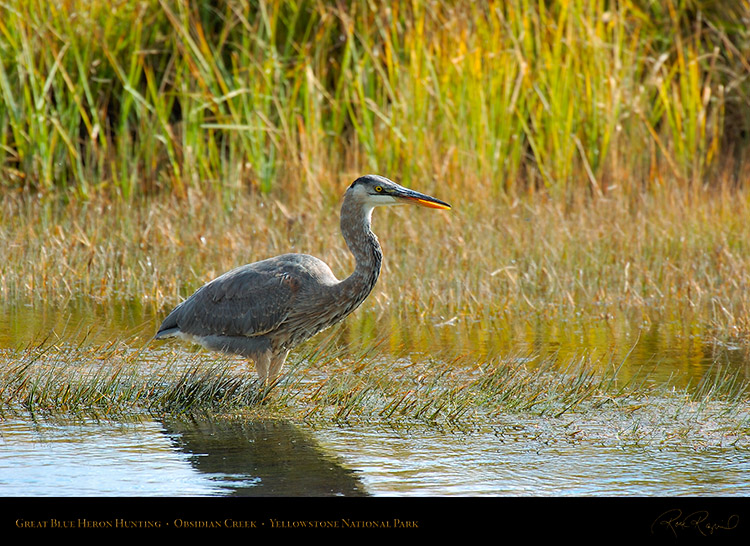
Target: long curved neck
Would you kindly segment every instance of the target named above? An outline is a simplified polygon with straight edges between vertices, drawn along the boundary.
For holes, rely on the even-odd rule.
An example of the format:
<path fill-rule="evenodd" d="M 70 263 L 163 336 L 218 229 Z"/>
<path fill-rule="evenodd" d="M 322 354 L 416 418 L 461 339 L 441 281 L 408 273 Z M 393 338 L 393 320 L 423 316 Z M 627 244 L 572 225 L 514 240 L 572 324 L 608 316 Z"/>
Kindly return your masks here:
<path fill-rule="evenodd" d="M 382 251 L 377 238 L 371 230 L 371 219 L 372 207 L 367 207 L 347 195 L 344 199 L 341 210 L 341 220 L 340 225 L 343 236 L 356 261 L 355 271 L 338 285 L 339 296 L 346 300 L 351 307 L 350 312 L 364 301 L 374 287 L 380 272 L 382 261 Z"/>

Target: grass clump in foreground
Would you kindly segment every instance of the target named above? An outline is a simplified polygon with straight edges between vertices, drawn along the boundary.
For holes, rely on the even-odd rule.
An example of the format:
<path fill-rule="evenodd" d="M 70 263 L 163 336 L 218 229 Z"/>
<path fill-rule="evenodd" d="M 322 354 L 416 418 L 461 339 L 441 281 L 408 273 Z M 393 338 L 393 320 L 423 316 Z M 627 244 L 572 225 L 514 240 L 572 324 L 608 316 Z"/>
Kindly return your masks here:
<path fill-rule="evenodd" d="M 112 345 L 98 348 L 49 344 L 5 352 L 0 392 L 4 411 L 34 415 L 87 415 L 113 419 L 141 414 L 205 412 L 251 406 L 262 401 L 264 395 L 247 376 L 232 374 L 229 366 L 195 359 L 179 363 L 173 358 L 162 361 L 158 371 L 143 371 L 144 362 L 139 353 L 123 346 Z"/>
<path fill-rule="evenodd" d="M 315 425 L 332 424 L 405 426 L 424 425 L 471 431 L 497 426 L 514 417 L 563 427 L 565 437 L 595 436 L 600 440 L 668 445 L 686 443 L 746 448 L 750 422 L 747 385 L 737 383 L 734 377 L 718 375 L 690 390 L 649 383 L 648 373 L 621 383 L 616 362 L 593 363 L 584 358 L 573 360 L 563 367 L 550 361 L 531 358 L 498 359 L 478 365 L 468 358 L 445 363 L 426 359 L 387 361 L 375 346 L 354 357 L 326 342 L 295 358 L 286 377 L 269 391 L 260 387 L 243 366 L 231 361 L 217 361 L 201 353 L 189 357 L 133 351 L 124 345 L 66 347 L 46 342 L 3 354 L 0 376 L 0 414 L 118 419 L 142 416 L 187 415 L 220 418 L 282 419 Z"/>

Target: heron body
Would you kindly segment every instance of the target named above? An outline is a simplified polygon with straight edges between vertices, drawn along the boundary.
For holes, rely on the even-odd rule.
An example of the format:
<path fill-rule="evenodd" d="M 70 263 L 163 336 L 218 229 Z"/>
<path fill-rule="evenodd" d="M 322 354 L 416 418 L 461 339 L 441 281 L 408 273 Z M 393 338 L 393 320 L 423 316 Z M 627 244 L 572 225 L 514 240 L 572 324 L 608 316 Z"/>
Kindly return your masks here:
<path fill-rule="evenodd" d="M 410 203 L 441 209 L 449 209 L 450 205 L 434 198 L 403 187 L 381 176 L 367 175 L 356 179 L 345 193 L 341 210 L 341 232 L 356 261 L 355 271 L 344 280 L 339 281 L 323 261 L 307 254 L 286 254 L 238 267 L 207 283 L 179 305 L 165 318 L 156 335 L 156 339 L 178 337 L 199 343 L 209 349 L 242 356 L 254 361 L 260 379 L 264 384 L 277 379 L 290 350 L 319 332 L 342 320 L 359 306 L 371 292 L 379 276 L 382 260 L 381 247 L 370 226 L 373 207 Z"/>

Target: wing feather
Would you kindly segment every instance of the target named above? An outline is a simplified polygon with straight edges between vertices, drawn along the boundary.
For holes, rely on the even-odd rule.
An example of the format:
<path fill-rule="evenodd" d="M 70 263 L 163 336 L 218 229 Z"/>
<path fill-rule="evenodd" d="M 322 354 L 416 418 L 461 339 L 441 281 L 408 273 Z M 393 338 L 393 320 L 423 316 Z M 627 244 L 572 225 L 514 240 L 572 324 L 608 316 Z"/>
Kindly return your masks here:
<path fill-rule="evenodd" d="M 258 336 L 273 330 L 281 324 L 293 308 L 295 297 L 299 290 L 300 281 L 282 262 L 266 260 L 237 268 L 209 282 L 173 310 L 162 324 L 156 337 L 164 337 L 177 331 L 197 336 L 215 335 L 238 336 Z"/>

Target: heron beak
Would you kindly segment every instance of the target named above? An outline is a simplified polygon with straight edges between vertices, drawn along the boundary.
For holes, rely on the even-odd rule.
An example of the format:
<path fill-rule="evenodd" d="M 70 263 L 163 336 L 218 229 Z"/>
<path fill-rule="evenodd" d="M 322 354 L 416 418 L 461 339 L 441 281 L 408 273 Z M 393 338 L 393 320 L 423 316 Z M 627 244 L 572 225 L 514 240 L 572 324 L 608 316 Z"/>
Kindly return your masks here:
<path fill-rule="evenodd" d="M 451 205 L 435 198 L 412 190 L 405 189 L 397 195 L 397 197 L 422 206 L 432 208 L 446 210 L 451 209 Z"/>

